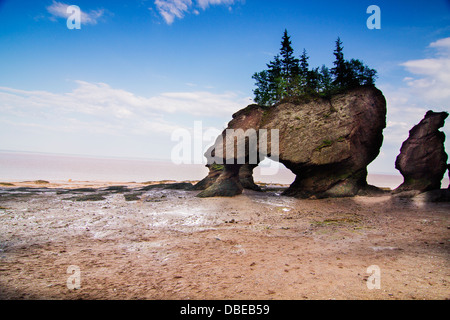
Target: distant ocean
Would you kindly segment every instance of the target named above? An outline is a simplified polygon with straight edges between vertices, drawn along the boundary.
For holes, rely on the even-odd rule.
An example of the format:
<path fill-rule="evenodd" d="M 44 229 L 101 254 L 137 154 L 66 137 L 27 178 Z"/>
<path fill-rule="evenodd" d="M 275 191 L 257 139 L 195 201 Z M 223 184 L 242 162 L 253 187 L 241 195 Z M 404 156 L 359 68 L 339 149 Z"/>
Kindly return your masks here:
<path fill-rule="evenodd" d="M 140 182 L 170 180 L 181 181 L 194 181 L 203 179 L 208 174 L 208 169 L 203 165 L 176 165 L 168 161 L 146 160 L 115 158 L 108 158 L 68 155 L 63 155 L 0 151 L 0 182 L 16 182 L 40 180 L 46 180 L 52 182 L 83 181 L 112 182 Z M 295 177 L 290 171 L 282 166 L 276 175 L 262 175 L 260 168 L 256 168 L 254 174 L 255 181 L 266 183 L 274 183 L 289 184 L 293 182 Z M 372 185 L 394 189 L 402 183 L 403 179 L 400 175 L 369 174 L 368 181 Z M 442 184 L 443 189 L 448 186 L 448 178 L 445 178 Z"/>

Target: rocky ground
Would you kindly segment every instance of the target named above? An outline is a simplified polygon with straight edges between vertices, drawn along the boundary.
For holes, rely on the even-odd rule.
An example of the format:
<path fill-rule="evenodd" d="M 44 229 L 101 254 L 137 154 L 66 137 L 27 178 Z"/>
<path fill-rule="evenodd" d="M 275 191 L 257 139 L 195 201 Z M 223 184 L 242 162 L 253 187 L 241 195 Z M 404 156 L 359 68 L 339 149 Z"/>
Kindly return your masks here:
<path fill-rule="evenodd" d="M 284 299 L 450 299 L 450 203 L 432 203 L 386 194 L 380 196 L 314 200 L 301 200 L 280 196 L 282 187 L 266 188 L 265 193 L 245 191 L 242 195 L 232 198 L 196 198 L 197 192 L 168 188 L 134 184 L 124 185 L 86 183 L 42 184 L 28 183 L 0 186 L 0 299 Z M 375 273 L 368 272 L 369 266 L 378 266 L 380 273 L 379 282 L 373 280 Z M 367 283 L 380 285 L 379 289 L 369 289 Z"/>

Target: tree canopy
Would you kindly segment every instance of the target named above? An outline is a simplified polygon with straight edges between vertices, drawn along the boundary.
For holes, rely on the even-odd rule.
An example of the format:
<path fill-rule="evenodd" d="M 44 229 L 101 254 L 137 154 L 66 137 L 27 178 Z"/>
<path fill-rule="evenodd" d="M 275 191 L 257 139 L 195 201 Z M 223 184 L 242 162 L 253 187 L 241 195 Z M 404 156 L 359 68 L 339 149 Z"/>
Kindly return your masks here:
<path fill-rule="evenodd" d="M 268 69 L 255 73 L 252 78 L 256 81 L 256 89 L 254 90 L 255 102 L 261 105 L 267 106 L 271 106 L 286 98 L 310 94 L 315 94 L 326 96 L 346 89 L 364 85 L 374 85 L 377 72 L 365 65 L 362 61 L 355 59 L 345 60 L 343 52 L 343 44 L 340 38 L 336 39 L 334 54 L 335 58 L 334 67 L 330 69 L 324 65 L 316 68 L 310 68 L 309 63 L 309 57 L 305 48 L 300 58 L 296 58 L 290 37 L 285 29 L 282 39 L 280 52 L 267 65 Z"/>

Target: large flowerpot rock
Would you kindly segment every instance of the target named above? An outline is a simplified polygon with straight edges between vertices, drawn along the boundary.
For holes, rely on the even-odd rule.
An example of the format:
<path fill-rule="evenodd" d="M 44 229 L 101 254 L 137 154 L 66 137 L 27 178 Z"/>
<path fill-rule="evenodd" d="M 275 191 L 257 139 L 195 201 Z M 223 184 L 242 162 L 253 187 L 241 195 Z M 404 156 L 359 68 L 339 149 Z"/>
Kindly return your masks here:
<path fill-rule="evenodd" d="M 352 196 L 367 188 L 367 166 L 378 156 L 383 140 L 383 130 L 386 125 L 386 102 L 382 92 L 372 86 L 355 88 L 329 98 L 315 97 L 292 99 L 269 108 L 256 105 L 251 105 L 233 115 L 233 119 L 212 148 L 213 152 L 208 157 L 208 163 L 223 163 L 225 169 L 212 185 L 202 192 L 201 196 L 222 196 L 240 194 L 243 189 L 239 176 L 241 166 L 249 164 L 255 166 L 267 156 L 282 163 L 296 175 L 295 181 L 284 194 L 297 197 L 329 197 Z M 220 184 L 226 184 L 226 188 L 221 188 Z M 239 148 L 239 141 L 244 141 Z M 234 192 L 229 191 L 234 186 Z M 230 184 L 229 179 L 235 182 Z M 230 131 L 234 134 L 230 137 Z"/>

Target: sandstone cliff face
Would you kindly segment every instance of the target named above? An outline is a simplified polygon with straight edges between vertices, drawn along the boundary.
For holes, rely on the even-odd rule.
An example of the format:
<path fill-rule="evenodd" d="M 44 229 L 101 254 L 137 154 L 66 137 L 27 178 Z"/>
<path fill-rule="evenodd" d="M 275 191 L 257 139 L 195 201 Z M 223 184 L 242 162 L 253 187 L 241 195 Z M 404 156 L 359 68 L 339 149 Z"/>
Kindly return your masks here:
<path fill-rule="evenodd" d="M 262 134 L 267 131 L 267 156 L 277 156 L 279 161 L 296 174 L 296 180 L 284 194 L 297 197 L 307 197 L 311 196 L 322 197 L 353 196 L 366 187 L 367 165 L 375 159 L 379 152 L 383 139 L 382 132 L 386 125 L 386 101 L 380 90 L 373 87 L 360 87 L 335 96 L 330 99 L 318 98 L 307 100 L 282 103 L 270 108 L 252 105 L 235 114 L 227 129 L 244 129 L 236 135 L 242 138 L 247 129 L 255 129 L 258 141 L 264 138 Z M 248 164 L 255 150 L 251 150 L 251 138 L 247 137 L 246 149 L 240 151 L 234 139 L 228 139 L 225 130 L 213 147 L 215 157 L 206 155 L 210 164 L 219 158 L 225 161 L 235 160 L 234 164 L 225 164 L 223 172 L 211 186 L 202 192 L 199 196 L 210 197 L 241 193 L 243 187 L 238 175 L 243 163 Z M 271 130 L 278 130 L 279 139 L 275 139 Z M 234 145 L 234 153 L 227 152 L 229 145 Z M 260 152 L 262 146 L 258 144 L 255 149 Z M 257 161 L 262 161 L 264 157 L 258 156 Z M 218 141 L 226 141 L 221 145 Z M 275 147 L 276 141 L 280 144 Z"/>
<path fill-rule="evenodd" d="M 440 189 L 442 180 L 447 167 L 447 161 L 448 157 L 445 151 L 444 143 L 445 141 L 445 134 L 438 130 L 444 126 L 445 120 L 449 114 L 445 112 L 436 113 L 430 110 L 418 125 L 414 126 L 409 133 L 409 137 L 403 144 L 401 148 L 400 153 L 396 160 L 395 166 L 404 177 L 404 183 L 395 190 L 395 193 L 414 190 L 422 192 L 432 190 Z"/>

